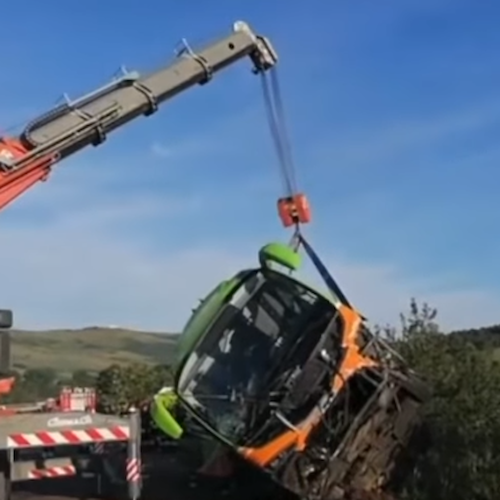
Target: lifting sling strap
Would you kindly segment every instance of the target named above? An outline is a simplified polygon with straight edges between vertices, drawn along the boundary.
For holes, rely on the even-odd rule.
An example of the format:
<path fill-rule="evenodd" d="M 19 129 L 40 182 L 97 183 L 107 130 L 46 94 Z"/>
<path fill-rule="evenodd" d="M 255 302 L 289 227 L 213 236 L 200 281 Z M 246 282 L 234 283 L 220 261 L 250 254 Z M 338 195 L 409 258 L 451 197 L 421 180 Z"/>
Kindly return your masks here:
<path fill-rule="evenodd" d="M 297 235 L 300 245 L 301 245 L 328 288 L 345 306 L 352 307 L 348 300 L 333 277 L 312 247 L 299 231 Z"/>
<path fill-rule="evenodd" d="M 284 227 L 296 226 L 291 245 L 296 250 L 302 247 L 330 291 L 347 307 L 352 307 L 337 283 L 312 247 L 301 233 L 300 225 L 310 222 L 311 216 L 308 202 L 304 194 L 298 193 L 295 172 L 289 139 L 287 133 L 284 112 L 276 66 L 269 71 L 270 83 L 266 72 L 261 74 L 264 100 L 271 133 L 277 154 L 286 196 L 278 200 L 278 211 Z"/>

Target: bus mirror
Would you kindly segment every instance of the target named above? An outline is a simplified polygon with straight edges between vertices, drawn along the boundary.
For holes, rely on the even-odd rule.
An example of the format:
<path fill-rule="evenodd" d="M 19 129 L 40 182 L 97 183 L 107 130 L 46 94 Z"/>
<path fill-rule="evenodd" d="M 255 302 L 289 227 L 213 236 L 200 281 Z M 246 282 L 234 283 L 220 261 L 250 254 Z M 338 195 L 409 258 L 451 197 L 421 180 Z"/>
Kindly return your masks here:
<path fill-rule="evenodd" d="M 150 408 L 150 413 L 153 420 L 158 427 L 162 431 L 171 438 L 176 440 L 181 438 L 183 434 L 183 429 L 174 417 L 171 412 L 177 404 L 177 398 L 175 394 L 171 393 L 169 394 L 157 394 L 154 398 Z"/>
<path fill-rule="evenodd" d="M 280 265 L 292 271 L 295 271 L 299 269 L 302 263 L 301 256 L 289 246 L 281 243 L 270 243 L 261 248 L 259 252 L 259 259 L 261 267 L 268 267 L 272 263 Z"/>

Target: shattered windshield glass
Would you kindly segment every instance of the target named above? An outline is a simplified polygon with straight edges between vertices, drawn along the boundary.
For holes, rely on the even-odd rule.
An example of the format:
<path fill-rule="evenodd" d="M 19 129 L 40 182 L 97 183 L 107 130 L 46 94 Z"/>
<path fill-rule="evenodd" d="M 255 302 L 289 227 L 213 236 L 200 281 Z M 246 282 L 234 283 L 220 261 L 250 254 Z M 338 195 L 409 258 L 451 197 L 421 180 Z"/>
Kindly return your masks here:
<path fill-rule="evenodd" d="M 316 347 L 321 337 L 337 313 L 331 303 L 302 284 L 279 273 L 269 271 L 264 275 L 259 272 L 251 276 L 226 305 L 215 322 L 186 361 L 178 381 L 178 389 L 185 402 L 218 432 L 233 443 L 241 445 L 249 433 L 249 428 L 259 421 L 260 414 L 279 402 L 280 389 L 290 380 Z M 273 393 L 277 395 L 273 402 Z"/>

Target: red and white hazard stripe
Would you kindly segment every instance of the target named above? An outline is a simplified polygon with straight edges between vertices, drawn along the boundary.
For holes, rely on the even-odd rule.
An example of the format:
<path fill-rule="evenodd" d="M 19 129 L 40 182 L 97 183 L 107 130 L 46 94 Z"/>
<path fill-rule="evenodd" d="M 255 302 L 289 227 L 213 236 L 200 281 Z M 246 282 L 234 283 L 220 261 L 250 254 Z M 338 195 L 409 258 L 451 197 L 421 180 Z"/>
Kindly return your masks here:
<path fill-rule="evenodd" d="M 128 459 L 127 461 L 126 474 L 126 478 L 128 482 L 139 482 L 141 475 L 141 463 L 139 459 Z"/>
<path fill-rule="evenodd" d="M 99 454 L 103 454 L 104 452 L 104 444 L 103 442 L 99 442 L 94 445 L 94 453 Z"/>
<path fill-rule="evenodd" d="M 130 435 L 130 430 L 128 426 L 117 426 L 108 428 L 93 428 L 82 430 L 46 431 L 42 432 L 32 433 L 13 434 L 7 437 L 7 448 L 21 448 L 47 446 L 70 445 L 112 441 L 121 441 L 128 440 Z"/>
<path fill-rule="evenodd" d="M 53 467 L 45 469 L 34 469 L 28 472 L 28 479 L 39 479 L 59 477 L 72 476 L 76 474 L 76 470 L 74 466 L 69 465 L 65 466 Z"/>

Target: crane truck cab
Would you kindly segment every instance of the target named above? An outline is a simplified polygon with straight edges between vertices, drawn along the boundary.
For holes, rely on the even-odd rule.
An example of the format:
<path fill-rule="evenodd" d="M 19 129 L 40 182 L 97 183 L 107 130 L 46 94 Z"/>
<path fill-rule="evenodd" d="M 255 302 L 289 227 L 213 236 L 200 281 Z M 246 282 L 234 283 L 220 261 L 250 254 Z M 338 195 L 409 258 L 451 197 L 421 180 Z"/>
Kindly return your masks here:
<path fill-rule="evenodd" d="M 180 438 L 192 421 L 202 428 L 215 447 L 241 458 L 253 467 L 262 470 L 281 486 L 301 497 L 310 497 L 311 491 L 329 487 L 329 494 L 317 495 L 328 497 L 334 488 L 374 490 L 389 480 L 388 474 L 397 459 L 397 453 L 418 420 L 419 407 L 425 398 L 420 379 L 369 332 L 360 313 L 331 295 L 321 293 L 294 276 L 301 266 L 301 256 L 288 246 L 272 242 L 259 251 L 260 267 L 242 271 L 220 284 L 202 301 L 189 320 L 179 340 L 173 387 L 169 395 L 157 395 L 151 413 L 159 427 L 173 438 Z M 177 422 L 172 411 L 178 405 L 189 418 Z M 377 456 L 383 443 L 384 457 Z M 338 467 L 343 459 L 347 466 Z"/>
<path fill-rule="evenodd" d="M 4 309 L 0 309 L 0 329 L 4 330 L 12 328 L 13 324 L 13 314 L 12 310 Z"/>

